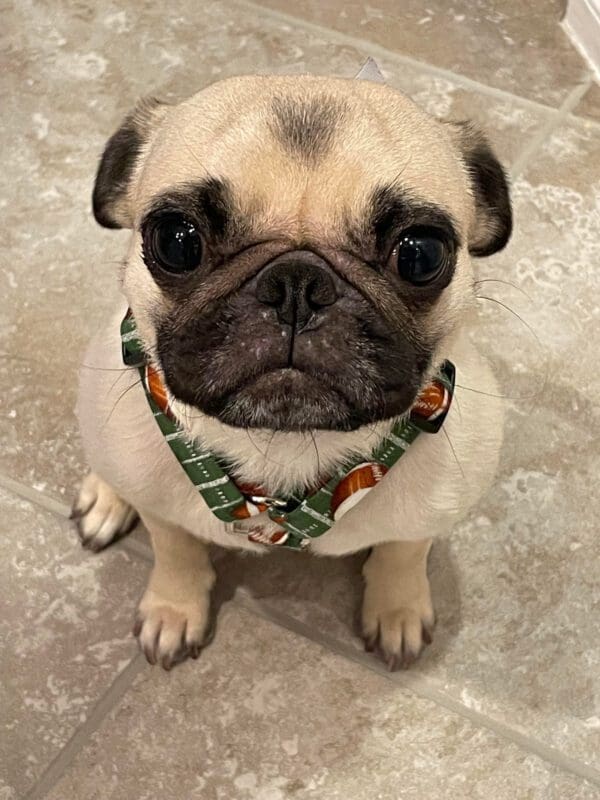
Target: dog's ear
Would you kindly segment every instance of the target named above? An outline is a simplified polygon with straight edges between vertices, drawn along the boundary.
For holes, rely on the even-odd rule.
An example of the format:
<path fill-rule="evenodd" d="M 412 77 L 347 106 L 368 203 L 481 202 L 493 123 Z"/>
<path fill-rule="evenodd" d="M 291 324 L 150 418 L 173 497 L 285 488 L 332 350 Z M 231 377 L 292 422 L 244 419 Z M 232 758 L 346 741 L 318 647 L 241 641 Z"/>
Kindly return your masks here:
<path fill-rule="evenodd" d="M 97 223 L 108 228 L 127 228 L 133 226 L 133 212 L 130 201 L 130 190 L 135 171 L 144 148 L 164 116 L 168 106 L 153 98 L 148 98 L 141 101 L 126 117 L 120 127 L 107 142 L 97 172 L 92 199 L 93 212 Z"/>
<path fill-rule="evenodd" d="M 475 205 L 475 213 L 469 236 L 468 247 L 471 254 L 475 256 L 488 256 L 500 250 L 508 243 L 512 230 L 512 213 L 507 175 L 492 150 L 485 136 L 471 122 L 448 122 L 453 138 L 459 149 L 469 177 Z"/>

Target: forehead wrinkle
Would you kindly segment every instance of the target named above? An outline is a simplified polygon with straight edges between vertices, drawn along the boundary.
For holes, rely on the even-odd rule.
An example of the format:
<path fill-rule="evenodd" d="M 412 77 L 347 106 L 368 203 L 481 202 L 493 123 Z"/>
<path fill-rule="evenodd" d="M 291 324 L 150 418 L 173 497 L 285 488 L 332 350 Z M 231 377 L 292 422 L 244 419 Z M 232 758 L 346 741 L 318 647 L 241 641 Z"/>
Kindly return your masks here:
<path fill-rule="evenodd" d="M 330 150 L 339 125 L 345 120 L 348 110 L 347 105 L 342 99 L 323 93 L 307 98 L 289 97 L 277 95 L 271 101 L 270 109 L 272 116 L 268 122 L 269 130 L 277 142 L 286 152 L 312 166 L 316 166 Z"/>

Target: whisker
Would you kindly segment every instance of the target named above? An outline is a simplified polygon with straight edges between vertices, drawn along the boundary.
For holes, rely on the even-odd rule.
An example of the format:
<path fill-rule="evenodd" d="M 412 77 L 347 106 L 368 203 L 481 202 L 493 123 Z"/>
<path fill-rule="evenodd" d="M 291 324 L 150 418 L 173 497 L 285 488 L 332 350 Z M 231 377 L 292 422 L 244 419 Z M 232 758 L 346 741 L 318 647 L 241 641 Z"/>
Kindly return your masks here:
<path fill-rule="evenodd" d="M 266 457 L 273 442 L 276 435 L 277 431 L 274 430 L 271 434 L 270 438 L 265 451 L 265 457 Z"/>
<path fill-rule="evenodd" d="M 312 438 L 313 436 L 313 441 L 308 441 L 301 451 L 287 463 L 292 463 L 302 457 L 306 451 L 312 444 L 316 445 L 314 441 L 314 433 L 309 430 L 308 433 Z M 318 449 L 317 452 L 318 455 Z"/>
<path fill-rule="evenodd" d="M 459 414 L 459 420 L 462 425 L 463 418 L 462 415 L 462 411 L 458 396 L 457 396 L 455 392 L 454 395 L 452 399 L 453 402 L 456 402 L 457 407 Z"/>
<path fill-rule="evenodd" d="M 489 282 L 502 284 L 505 285 L 510 286 L 521 293 L 523 295 L 530 301 L 533 302 L 532 297 L 523 289 L 514 283 L 505 280 L 497 279 L 493 279 L 483 279 L 474 281 L 474 286 L 476 287 L 485 283 L 489 283 Z"/>
<path fill-rule="evenodd" d="M 309 431 L 314 447 L 317 461 L 317 480 L 321 473 L 320 456 L 317 444 L 316 439 L 313 432 Z"/>
<path fill-rule="evenodd" d="M 513 396 L 491 393 L 456 383 L 455 386 L 457 388 L 493 398 L 516 401 L 535 399 L 540 395 L 540 391 L 537 392 L 531 395 Z"/>
<path fill-rule="evenodd" d="M 467 482 L 465 473 L 457 457 L 455 449 L 452 443 L 447 431 L 443 425 L 441 429 L 443 431 L 450 447 L 454 458 L 460 471 L 464 481 Z"/>
<path fill-rule="evenodd" d="M 125 366 L 121 368 L 107 368 L 99 367 L 82 363 L 80 367 L 94 371 L 119 372 L 127 372 L 132 370 L 132 367 Z"/>
<path fill-rule="evenodd" d="M 367 439 L 371 438 L 376 434 L 377 430 L 377 422 L 371 422 L 373 423 L 368 423 L 366 427 L 370 429 L 368 434 L 367 435 Z"/>
<path fill-rule="evenodd" d="M 102 431 L 110 421 L 115 410 L 116 410 L 117 406 L 129 391 L 139 385 L 143 382 L 142 377 L 133 383 L 124 390 L 117 399 L 114 404 L 112 409 L 103 426 Z"/>
<path fill-rule="evenodd" d="M 488 296 L 476 295 L 477 299 L 486 300 L 497 304 L 515 316 L 529 331 L 534 337 L 539 346 L 542 348 L 542 344 L 537 334 L 529 323 L 528 323 L 516 312 L 506 304 L 499 300 Z"/>
<path fill-rule="evenodd" d="M 285 466 L 280 462 L 276 461 L 275 459 L 269 458 L 267 454 L 268 448 L 263 452 L 256 443 L 253 437 L 252 437 L 248 428 L 243 430 L 245 430 L 247 437 L 253 446 L 257 451 L 267 462 L 275 464 L 277 466 Z"/>
<path fill-rule="evenodd" d="M 129 372 L 130 371 L 128 368 L 127 370 L 119 373 L 113 382 L 110 389 L 109 393 L 112 393 L 119 381 L 123 376 L 125 374 Z M 144 379 L 140 378 L 137 382 L 141 382 Z"/>
<path fill-rule="evenodd" d="M 509 306 L 504 302 L 488 296 L 476 295 L 478 299 L 487 300 L 495 303 L 511 313 L 524 325 L 534 338 L 540 350 L 541 354 L 545 355 L 545 348 L 537 334 L 530 324 Z M 549 380 L 550 367 L 546 358 L 545 364 L 545 368 L 543 380 L 539 390 L 529 398 L 520 398 L 523 399 L 531 399 L 532 403 L 536 398 L 544 393 Z"/>

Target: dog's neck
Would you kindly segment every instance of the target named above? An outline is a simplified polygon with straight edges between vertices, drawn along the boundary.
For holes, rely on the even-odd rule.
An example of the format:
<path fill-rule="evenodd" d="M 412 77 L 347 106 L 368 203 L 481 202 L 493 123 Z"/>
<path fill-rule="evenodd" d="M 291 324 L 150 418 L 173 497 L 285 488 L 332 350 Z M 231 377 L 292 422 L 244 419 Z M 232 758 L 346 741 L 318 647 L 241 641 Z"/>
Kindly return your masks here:
<path fill-rule="evenodd" d="M 172 408 L 181 425 L 189 436 L 217 455 L 223 457 L 233 465 L 233 476 L 241 482 L 259 486 L 267 492 L 273 494 L 289 494 L 295 489 L 313 486 L 330 474 L 351 455 L 367 458 L 393 426 L 394 420 L 387 420 L 363 427 L 351 432 L 325 431 L 321 430 L 306 432 L 280 432 L 261 429 L 243 429 L 232 427 L 174 400 Z"/>

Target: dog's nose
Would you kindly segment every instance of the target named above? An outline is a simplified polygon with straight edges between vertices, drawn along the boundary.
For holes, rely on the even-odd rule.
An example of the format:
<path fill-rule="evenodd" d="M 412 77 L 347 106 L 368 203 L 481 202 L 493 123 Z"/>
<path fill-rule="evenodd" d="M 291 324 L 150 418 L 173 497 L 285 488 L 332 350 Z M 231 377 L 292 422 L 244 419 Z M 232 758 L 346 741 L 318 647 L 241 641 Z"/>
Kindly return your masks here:
<path fill-rule="evenodd" d="M 308 251 L 298 251 L 280 256 L 260 273 L 256 286 L 256 297 L 263 304 L 274 308 L 281 323 L 287 324 L 300 331 L 307 326 L 317 311 L 336 302 L 337 295 L 333 279 L 326 262 L 315 254 Z"/>

